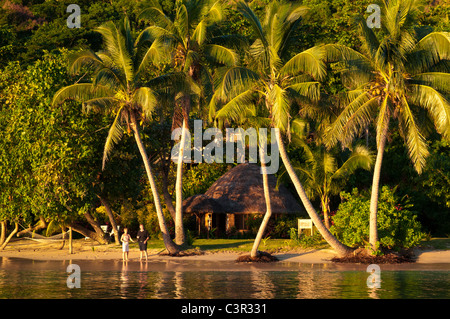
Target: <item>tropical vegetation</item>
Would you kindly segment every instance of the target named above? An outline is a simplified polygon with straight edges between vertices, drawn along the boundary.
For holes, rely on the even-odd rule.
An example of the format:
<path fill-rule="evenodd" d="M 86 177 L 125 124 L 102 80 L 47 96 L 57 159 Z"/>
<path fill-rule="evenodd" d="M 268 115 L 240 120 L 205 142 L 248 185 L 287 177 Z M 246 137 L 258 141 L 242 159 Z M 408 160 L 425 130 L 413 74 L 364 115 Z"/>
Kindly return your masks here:
<path fill-rule="evenodd" d="M 180 155 L 175 161 L 171 159 L 172 131 L 181 126 L 179 154 L 183 154 L 185 134 L 196 118 L 220 129 L 237 126 L 274 128 L 276 133 L 268 139 L 277 142 L 283 164 L 276 176 L 299 200 L 319 231 L 319 236 L 342 256 L 358 247 L 366 247 L 376 255 L 381 248 L 406 249 L 419 244 L 425 235 L 446 236 L 450 233 L 450 141 L 450 46 L 449 1 L 387 0 L 380 1 L 306 0 L 276 0 L 230 1 L 214 0 L 76 1 L 81 9 L 81 27 L 69 29 L 66 25 L 68 0 L 4 0 L 0 7 L 0 251 L 14 237 L 38 232 L 50 234 L 46 229 L 69 229 L 102 243 L 112 240 L 99 226 L 107 222 L 117 234 L 120 226 L 134 227 L 143 222 L 153 238 L 161 238 L 169 254 L 177 254 L 192 242 L 193 220 L 183 214 L 183 199 L 202 193 L 233 165 L 217 163 L 183 163 Z M 250 220 L 253 257 L 269 237 L 295 238 L 295 220 L 271 219 L 270 192 L 265 174 L 263 180 L 267 213 Z M 369 28 L 367 6 L 376 2 L 381 8 L 381 28 Z"/>

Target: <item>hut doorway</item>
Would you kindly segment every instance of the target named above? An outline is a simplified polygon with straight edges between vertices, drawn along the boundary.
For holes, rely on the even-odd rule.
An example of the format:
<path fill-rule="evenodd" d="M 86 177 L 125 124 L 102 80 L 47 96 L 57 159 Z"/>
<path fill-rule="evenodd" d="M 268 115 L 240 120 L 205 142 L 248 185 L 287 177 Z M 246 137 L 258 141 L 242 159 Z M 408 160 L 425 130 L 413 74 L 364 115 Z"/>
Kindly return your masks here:
<path fill-rule="evenodd" d="M 219 213 L 220 214 L 212 214 L 212 224 L 216 229 L 216 236 L 219 237 L 223 236 L 226 232 L 227 220 L 227 216 L 228 215 Z"/>

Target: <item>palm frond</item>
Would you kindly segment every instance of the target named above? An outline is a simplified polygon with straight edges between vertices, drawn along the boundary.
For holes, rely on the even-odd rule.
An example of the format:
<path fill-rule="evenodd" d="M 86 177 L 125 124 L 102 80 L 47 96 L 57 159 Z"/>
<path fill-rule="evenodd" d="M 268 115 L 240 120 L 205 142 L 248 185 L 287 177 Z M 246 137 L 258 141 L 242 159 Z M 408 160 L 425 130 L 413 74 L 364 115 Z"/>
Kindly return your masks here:
<path fill-rule="evenodd" d="M 160 38 L 154 40 L 148 49 L 146 49 L 145 53 L 139 63 L 136 69 L 137 70 L 135 76 L 136 80 L 140 76 L 141 72 L 145 71 L 149 64 L 151 63 L 156 66 L 160 65 L 163 62 L 167 60 L 169 56 L 167 48 L 160 40 Z"/>
<path fill-rule="evenodd" d="M 197 25 L 192 35 L 192 39 L 196 41 L 199 45 L 201 45 L 206 42 L 207 38 L 207 22 L 203 20 L 197 24 Z"/>
<path fill-rule="evenodd" d="M 81 71 L 82 67 L 93 68 L 97 68 L 103 66 L 103 60 L 96 54 L 91 50 L 86 50 L 74 53 L 69 56 L 69 72 L 72 74 L 76 74 Z"/>
<path fill-rule="evenodd" d="M 104 146 L 104 150 L 102 164 L 102 170 L 104 170 L 106 162 L 114 146 L 114 144 L 117 144 L 121 139 L 123 135 L 123 129 L 120 124 L 120 119 L 122 116 L 122 111 L 125 107 L 123 105 L 118 111 L 115 117 L 114 121 L 109 130 L 107 138 Z"/>
<path fill-rule="evenodd" d="M 349 177 L 352 174 L 358 169 L 361 168 L 366 170 L 370 170 L 374 161 L 375 157 L 373 153 L 366 147 L 362 145 L 358 145 L 354 147 L 353 151 L 350 156 L 342 165 L 339 169 L 337 169 L 331 177 L 331 179 L 341 179 Z"/>
<path fill-rule="evenodd" d="M 239 94 L 233 98 L 228 102 L 216 113 L 215 117 L 222 120 L 227 119 L 239 122 L 239 121 L 243 116 L 253 114 L 254 116 L 254 102 L 252 104 L 253 94 L 252 90 L 247 90 Z"/>
<path fill-rule="evenodd" d="M 300 138 L 305 138 L 310 129 L 310 125 L 308 121 L 303 118 L 300 117 L 296 117 L 291 121 L 290 126 L 291 132 L 293 137 L 296 136 Z"/>
<path fill-rule="evenodd" d="M 344 45 L 336 44 L 327 44 L 323 46 L 325 53 L 325 61 L 331 63 L 336 62 L 349 61 L 353 61 L 358 60 L 363 61 L 365 65 L 370 65 L 370 60 L 366 56 L 355 50 L 351 48 Z"/>
<path fill-rule="evenodd" d="M 145 9 L 137 16 L 138 20 L 148 20 L 155 24 L 157 26 L 163 29 L 167 30 L 171 30 L 171 32 L 175 32 L 174 26 L 172 21 L 163 11 L 160 7 L 153 6 Z"/>
<path fill-rule="evenodd" d="M 225 8 L 222 1 L 215 1 L 208 9 L 208 11 L 205 16 L 203 20 L 207 20 L 209 24 L 210 23 L 215 23 L 221 21 L 225 18 Z"/>
<path fill-rule="evenodd" d="M 179 37 L 184 45 L 184 47 L 187 47 L 187 35 L 189 31 L 189 16 L 188 11 L 185 5 L 181 3 L 177 8 L 176 11 L 176 15 L 174 23 L 175 28 L 177 31 Z"/>
<path fill-rule="evenodd" d="M 226 99 L 230 93 L 232 97 L 236 92 L 241 92 L 247 89 L 252 86 L 258 81 L 260 80 L 260 76 L 255 72 L 247 68 L 236 66 L 228 67 L 220 68 L 216 70 L 216 77 L 219 81 L 215 85 L 217 91 L 219 91 L 218 94 L 221 99 Z"/>
<path fill-rule="evenodd" d="M 433 32 L 424 37 L 418 42 L 416 44 L 413 50 L 406 55 L 406 59 L 408 62 L 406 65 L 408 72 L 413 73 L 420 73 L 430 71 L 441 62 L 450 60 L 450 33 L 446 32 Z"/>
<path fill-rule="evenodd" d="M 359 131 L 368 125 L 373 117 L 379 102 L 376 97 L 371 97 L 366 91 L 360 91 L 357 95 L 343 110 L 327 130 L 325 136 L 327 148 L 333 146 L 340 140 L 344 145 L 348 145 Z"/>
<path fill-rule="evenodd" d="M 427 72 L 423 73 L 415 74 L 411 79 L 413 84 L 422 84 L 433 88 L 446 94 L 450 94 L 450 73 L 440 72 Z"/>
<path fill-rule="evenodd" d="M 379 42 L 373 30 L 374 29 L 369 28 L 367 25 L 366 21 L 361 20 L 359 23 L 359 28 L 361 36 L 360 38 L 361 38 L 363 46 L 362 45 L 363 50 L 368 54 L 366 55 L 374 59 L 377 50 L 379 46 Z"/>
<path fill-rule="evenodd" d="M 262 44 L 266 47 L 268 46 L 268 42 L 265 35 L 260 21 L 256 15 L 246 2 L 241 0 L 237 4 L 237 9 L 247 20 L 251 25 L 258 38 L 262 41 Z"/>
<path fill-rule="evenodd" d="M 287 97 L 287 92 L 282 88 L 275 84 L 272 89 L 269 90 L 268 94 L 268 98 L 270 102 L 271 106 L 271 113 L 272 119 L 275 125 L 275 127 L 279 128 L 282 132 L 286 132 L 288 130 L 290 113 L 290 104 Z"/>
<path fill-rule="evenodd" d="M 320 91 L 321 87 L 320 82 L 305 82 L 301 83 L 297 83 L 290 85 L 285 88 L 287 90 L 292 90 L 297 95 L 301 97 L 306 97 L 311 100 L 315 102 L 319 101 L 320 95 Z"/>
<path fill-rule="evenodd" d="M 102 97 L 98 98 L 95 98 L 87 100 L 83 102 L 83 112 L 92 112 L 90 111 L 99 112 L 104 112 L 104 111 L 112 109 L 112 106 L 116 104 L 118 101 L 116 98 L 112 97 Z"/>
<path fill-rule="evenodd" d="M 237 65 L 238 61 L 238 57 L 237 53 L 233 50 L 223 46 L 215 44 L 209 44 L 203 46 L 204 53 L 206 58 L 215 62 L 216 63 L 224 64 L 229 66 L 233 66 Z"/>
<path fill-rule="evenodd" d="M 90 100 L 95 98 L 106 97 L 111 97 L 114 95 L 112 91 L 108 87 L 100 85 L 95 86 L 90 83 L 81 83 L 72 85 L 62 88 L 56 92 L 53 98 L 52 105 L 55 106 L 55 105 L 63 102 L 68 99 L 73 99 L 81 101 L 85 101 Z"/>
<path fill-rule="evenodd" d="M 108 67 L 102 67 L 102 68 L 98 70 L 95 74 L 95 76 L 92 84 L 95 86 L 100 85 L 110 88 L 112 92 L 113 91 L 121 89 L 126 88 L 126 83 L 122 82 L 126 79 L 121 78 L 121 76 L 117 69 L 112 68 Z"/>
<path fill-rule="evenodd" d="M 432 32 L 426 36 L 421 39 L 416 45 L 415 50 L 426 50 L 432 52 L 434 57 L 438 60 L 445 60 L 443 59 L 450 60 L 450 32 Z"/>
<path fill-rule="evenodd" d="M 140 87 L 140 88 L 136 90 L 133 96 L 133 101 L 139 105 L 142 110 L 144 115 L 146 119 L 151 119 L 152 117 L 152 113 L 156 107 L 157 105 L 158 100 L 156 95 L 154 91 L 151 89 L 147 87 Z"/>
<path fill-rule="evenodd" d="M 111 58 L 114 62 L 121 70 L 125 75 L 127 81 L 132 82 L 134 78 L 134 72 L 133 65 L 131 57 L 132 52 L 128 52 L 127 42 L 126 38 L 116 26 L 113 22 L 108 22 L 96 28 L 96 31 L 100 33 L 103 37 L 105 46 L 107 51 Z"/>
<path fill-rule="evenodd" d="M 321 154 L 321 161 L 319 162 L 321 167 L 320 174 L 321 179 L 329 179 L 329 176 L 336 172 L 337 168 L 337 163 L 336 159 L 332 154 L 321 149 L 320 156 Z"/>
<path fill-rule="evenodd" d="M 437 131 L 441 134 L 446 138 L 450 138 L 450 104 L 448 100 L 434 88 L 430 86 L 426 85 L 414 84 L 409 85 L 411 92 L 409 99 L 412 103 L 421 107 L 427 110 L 429 115 L 433 121 Z M 449 73 L 446 77 L 448 81 Z M 434 80 L 438 81 L 437 79 Z"/>
<path fill-rule="evenodd" d="M 326 75 L 326 66 L 324 62 L 326 56 L 325 51 L 323 46 L 317 46 L 306 50 L 298 54 L 293 57 L 287 62 L 283 66 L 280 71 L 280 75 L 284 76 L 289 75 L 296 75 L 300 73 L 305 73 L 311 75 L 314 79 L 319 80 L 323 80 Z"/>
<path fill-rule="evenodd" d="M 426 162 L 426 158 L 428 157 L 429 153 L 425 138 L 424 138 L 419 129 L 415 121 L 414 116 L 412 113 L 409 105 L 405 98 L 403 98 L 402 105 L 400 112 L 399 120 L 407 147 L 409 155 L 417 172 L 420 174 L 425 166 Z"/>

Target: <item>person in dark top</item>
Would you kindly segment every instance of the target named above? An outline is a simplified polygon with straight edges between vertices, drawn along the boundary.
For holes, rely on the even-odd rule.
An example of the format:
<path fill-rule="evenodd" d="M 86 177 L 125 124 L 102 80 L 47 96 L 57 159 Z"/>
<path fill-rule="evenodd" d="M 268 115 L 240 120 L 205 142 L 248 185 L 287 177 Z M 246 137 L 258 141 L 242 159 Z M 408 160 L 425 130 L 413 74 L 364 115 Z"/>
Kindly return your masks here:
<path fill-rule="evenodd" d="M 139 246 L 140 254 L 140 258 L 141 262 L 144 254 L 145 256 L 146 261 L 148 260 L 147 247 L 147 242 L 149 238 L 149 234 L 148 233 L 146 229 L 145 231 L 143 224 L 140 224 L 140 229 L 137 234 L 137 238 Z"/>

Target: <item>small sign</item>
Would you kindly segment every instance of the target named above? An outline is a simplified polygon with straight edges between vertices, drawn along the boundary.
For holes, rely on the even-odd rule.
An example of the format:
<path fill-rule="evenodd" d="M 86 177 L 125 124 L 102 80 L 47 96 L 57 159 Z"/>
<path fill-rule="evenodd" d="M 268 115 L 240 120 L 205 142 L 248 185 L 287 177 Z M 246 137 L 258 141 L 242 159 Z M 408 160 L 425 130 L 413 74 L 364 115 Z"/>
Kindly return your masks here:
<path fill-rule="evenodd" d="M 304 229 L 310 229 L 311 231 L 311 236 L 312 236 L 314 232 L 313 227 L 313 221 L 310 219 L 298 219 L 298 235 L 300 235 L 301 231 Z"/>

